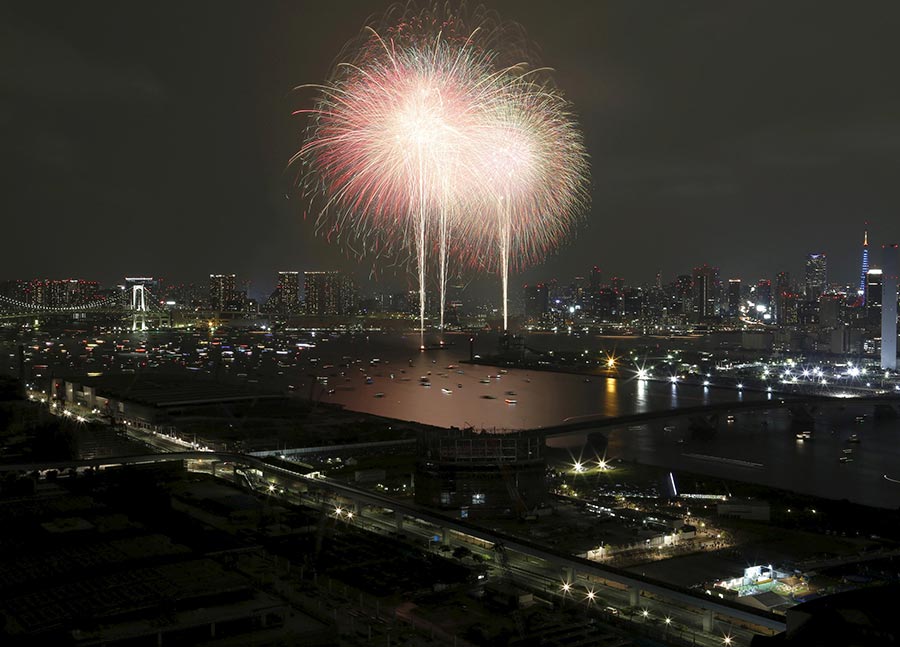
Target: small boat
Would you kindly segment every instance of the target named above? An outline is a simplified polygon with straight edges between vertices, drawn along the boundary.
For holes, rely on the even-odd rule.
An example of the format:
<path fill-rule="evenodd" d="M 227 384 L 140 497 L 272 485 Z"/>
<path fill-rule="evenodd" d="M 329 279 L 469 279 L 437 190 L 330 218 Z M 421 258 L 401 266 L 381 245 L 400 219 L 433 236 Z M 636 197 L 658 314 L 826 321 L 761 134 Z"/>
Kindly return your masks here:
<path fill-rule="evenodd" d="M 491 395 L 482 395 L 481 398 L 491 400 L 496 399 L 496 397 Z"/>
<path fill-rule="evenodd" d="M 485 384 L 489 384 L 491 383 L 490 379 L 485 378 L 480 380 L 480 383 Z"/>
<path fill-rule="evenodd" d="M 457 388 L 462 388 L 463 385 L 460 383 L 458 383 Z"/>
<path fill-rule="evenodd" d="M 851 436 L 849 437 L 847 442 L 852 443 L 857 443 L 861 442 L 857 434 L 851 434 Z"/>
<path fill-rule="evenodd" d="M 851 448 L 846 448 L 842 450 L 843 455 L 844 454 L 851 454 L 853 453 L 853 449 Z"/>
<path fill-rule="evenodd" d="M 507 391 L 505 394 L 508 396 L 514 396 L 517 394 L 513 391 Z"/>
<path fill-rule="evenodd" d="M 378 392 L 373 396 L 376 398 L 383 398 L 385 394 L 382 392 Z"/>
<path fill-rule="evenodd" d="M 441 389 L 443 394 L 451 394 L 452 392 L 452 390 L 448 388 L 443 388 Z"/>
<path fill-rule="evenodd" d="M 853 460 L 854 459 L 848 456 L 842 456 L 838 459 L 840 463 L 845 463 L 852 462 Z"/>
<path fill-rule="evenodd" d="M 505 401 L 508 404 L 512 404 L 510 405 L 517 404 L 517 400 L 515 399 L 510 398 L 506 398 Z"/>
<path fill-rule="evenodd" d="M 669 432 L 675 431 L 676 429 L 676 427 L 674 425 L 664 426 L 664 431 Z"/>

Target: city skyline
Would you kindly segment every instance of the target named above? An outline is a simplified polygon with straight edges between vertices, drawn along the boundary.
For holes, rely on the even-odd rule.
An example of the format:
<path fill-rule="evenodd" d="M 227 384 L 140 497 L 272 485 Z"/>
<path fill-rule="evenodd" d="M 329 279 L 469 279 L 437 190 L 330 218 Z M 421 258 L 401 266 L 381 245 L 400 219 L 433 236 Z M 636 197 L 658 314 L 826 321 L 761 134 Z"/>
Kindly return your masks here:
<path fill-rule="evenodd" d="M 740 8 L 698 3 L 687 10 L 660 3 L 651 22 L 637 7 L 580 4 L 565 12 L 502 1 L 489 5 L 522 25 L 542 47 L 544 63 L 559 69 L 559 85 L 570 97 L 583 124 L 594 173 L 593 208 L 578 237 L 560 254 L 512 280 L 525 283 L 549 276 L 565 276 L 595 264 L 638 283 L 706 261 L 733 276 L 760 277 L 774 264 L 798 274 L 804 253 L 824 249 L 835 277 L 858 272 L 858 232 L 867 220 L 874 241 L 889 243 L 900 238 L 893 212 L 900 196 L 887 169 L 900 148 L 895 119 L 900 99 L 886 62 L 897 58 L 890 11 L 846 12 L 817 3 L 758 3 Z M 368 276 L 405 280 L 406 268 L 380 267 L 318 237 L 284 170 L 302 128 L 289 114 L 302 100 L 289 91 L 299 79 L 323 79 L 333 55 L 378 6 L 356 1 L 338 8 L 304 4 L 213 12 L 187 7 L 176 24 L 161 12 L 130 22 L 128 7 L 117 8 L 108 18 L 131 25 L 128 30 L 108 31 L 95 8 L 43 16 L 29 8 L 5 8 L 7 59 L 24 63 L 4 76 L 12 97 L 3 124 L 18 124 L 10 139 L 14 162 L 9 184 L 10 240 L 34 240 L 37 248 L 18 244 L 0 262 L 0 275 L 79 274 L 109 283 L 127 258 L 146 273 L 186 276 L 208 272 L 197 251 L 209 248 L 231 259 L 229 269 L 257 283 L 281 269 L 359 269 Z M 149 45 L 161 38 L 168 44 L 164 55 Z M 34 237 L 33 221 L 52 234 Z M 85 253 L 100 246 L 104 255 Z"/>

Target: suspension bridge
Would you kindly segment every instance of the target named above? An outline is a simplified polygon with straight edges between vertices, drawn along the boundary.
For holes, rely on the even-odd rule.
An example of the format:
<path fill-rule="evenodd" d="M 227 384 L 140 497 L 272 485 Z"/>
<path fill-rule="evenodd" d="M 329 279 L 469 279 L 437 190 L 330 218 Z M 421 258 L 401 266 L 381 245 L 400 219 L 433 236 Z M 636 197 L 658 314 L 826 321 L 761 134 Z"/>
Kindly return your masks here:
<path fill-rule="evenodd" d="M 83 320 L 89 317 L 105 317 L 118 320 L 127 325 L 134 331 L 141 331 L 171 325 L 171 311 L 164 302 L 153 294 L 149 286 L 153 279 L 147 278 L 126 278 L 126 285 L 111 294 L 80 303 L 68 305 L 52 305 L 27 301 L 13 297 L 0 295 L 0 320 L 33 319 L 37 320 L 60 319 Z"/>

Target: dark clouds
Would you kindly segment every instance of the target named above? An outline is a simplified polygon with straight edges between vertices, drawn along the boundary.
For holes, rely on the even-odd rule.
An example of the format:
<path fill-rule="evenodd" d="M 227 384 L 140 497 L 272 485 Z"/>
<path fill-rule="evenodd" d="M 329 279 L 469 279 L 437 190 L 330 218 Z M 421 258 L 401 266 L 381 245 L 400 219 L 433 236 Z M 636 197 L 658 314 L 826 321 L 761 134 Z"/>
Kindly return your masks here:
<path fill-rule="evenodd" d="M 828 251 L 834 279 L 854 279 L 862 220 L 871 220 L 874 241 L 899 240 L 900 90 L 895 74 L 900 55 L 900 10 L 894 2 L 757 1 L 744 3 L 656 1 L 498 2 L 491 5 L 526 28 L 582 119 L 594 171 L 594 207 L 578 238 L 562 253 L 522 278 L 565 278 L 592 265 L 635 281 L 649 280 L 658 268 L 668 277 L 703 262 L 719 265 L 724 275 L 753 279 L 785 269 L 798 273 L 806 251 Z M 356 266 L 367 276 L 372 262 L 358 264 L 315 237 L 298 199 L 285 200 L 290 185 L 283 166 L 298 144 L 298 128 L 289 115 L 299 98 L 289 92 L 295 84 L 321 81 L 340 48 L 380 6 L 375 2 L 331 3 L 38 3 L 0 8 L 0 130 L 4 143 L 4 242 L 0 278 L 80 275 L 111 281 L 129 272 L 163 275 L 175 280 L 197 280 L 212 271 L 235 271 L 266 287 L 276 269 Z"/>

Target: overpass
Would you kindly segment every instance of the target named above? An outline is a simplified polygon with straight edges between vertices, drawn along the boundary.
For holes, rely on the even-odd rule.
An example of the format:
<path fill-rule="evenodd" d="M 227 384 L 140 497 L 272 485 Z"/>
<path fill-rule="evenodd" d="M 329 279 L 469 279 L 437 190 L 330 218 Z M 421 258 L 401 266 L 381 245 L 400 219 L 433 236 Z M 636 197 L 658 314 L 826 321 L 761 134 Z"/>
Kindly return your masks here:
<path fill-rule="evenodd" d="M 714 614 L 731 621 L 738 621 L 775 632 L 785 631 L 785 618 L 766 611 L 753 609 L 728 600 L 716 598 L 658 580 L 561 552 L 522 538 L 478 526 L 461 519 L 457 519 L 411 502 L 403 501 L 327 479 L 308 477 L 311 467 L 282 461 L 274 464 L 253 456 L 223 452 L 190 451 L 50 463 L 0 465 L 0 474 L 12 472 L 45 474 L 51 470 L 63 472 L 67 470 L 103 469 L 187 460 L 236 464 L 258 470 L 269 479 L 288 479 L 305 484 L 306 489 L 330 494 L 333 500 L 338 497 L 359 507 L 365 505 L 392 510 L 399 528 L 407 517 L 425 522 L 445 531 L 451 530 L 551 564 L 574 579 L 575 573 L 599 578 L 629 591 L 631 606 L 637 606 L 642 592 L 662 599 L 702 610 L 703 629 L 708 632 L 713 628 Z"/>

